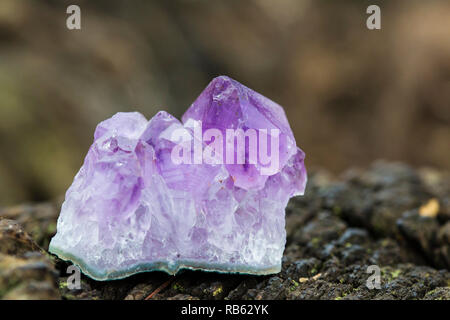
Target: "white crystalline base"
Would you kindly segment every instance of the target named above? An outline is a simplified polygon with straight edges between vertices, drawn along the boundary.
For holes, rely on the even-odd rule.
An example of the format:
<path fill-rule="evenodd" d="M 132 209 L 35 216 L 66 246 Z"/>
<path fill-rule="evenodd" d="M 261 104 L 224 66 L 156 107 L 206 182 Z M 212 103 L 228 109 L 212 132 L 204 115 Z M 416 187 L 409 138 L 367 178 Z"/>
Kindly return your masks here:
<path fill-rule="evenodd" d="M 72 202 L 81 203 L 78 199 L 73 199 L 77 194 L 73 193 L 65 200 L 58 222 L 58 232 L 51 241 L 49 251 L 64 260 L 69 260 L 78 266 L 88 276 L 96 280 L 106 280 L 121 279 L 136 273 L 160 270 L 172 275 L 183 269 L 200 270 L 227 273 L 236 273 L 262 275 L 277 273 L 281 271 L 281 260 L 285 246 L 284 203 L 265 197 L 256 202 L 250 200 L 242 202 L 240 206 L 236 203 L 230 206 L 230 211 L 225 214 L 228 224 L 216 220 L 218 229 L 208 230 L 208 237 L 203 241 L 199 241 L 192 230 L 201 227 L 206 228 L 206 222 L 202 222 L 203 214 L 194 209 L 193 204 L 189 205 L 190 200 L 183 201 L 175 200 L 169 201 L 170 212 L 175 218 L 164 220 L 162 215 L 155 216 L 155 212 L 165 212 L 160 207 L 161 203 L 154 199 L 142 202 L 138 210 L 127 217 L 121 217 L 119 222 L 112 222 L 105 225 L 94 212 L 80 216 Z M 257 212 L 263 228 L 251 229 L 253 222 L 244 220 L 239 223 L 235 219 L 243 219 L 250 213 L 246 211 Z M 188 216 L 192 217 L 189 228 L 183 223 L 175 224 Z M 172 232 L 164 231 L 160 226 L 170 223 Z M 237 209 L 242 205 L 242 213 Z M 258 205 L 254 210 L 251 204 Z M 173 241 L 175 234 L 177 241 Z M 279 212 L 274 216 L 273 212 Z"/>
<path fill-rule="evenodd" d="M 207 262 L 189 261 L 176 261 L 178 262 L 168 264 L 167 262 L 159 261 L 143 263 L 143 262 L 131 266 L 127 269 L 119 270 L 99 270 L 92 268 L 82 260 L 51 245 L 49 251 L 65 261 L 70 261 L 79 267 L 83 273 L 93 279 L 98 281 L 115 280 L 122 279 L 135 274 L 153 271 L 160 271 L 165 272 L 171 275 L 174 275 L 183 270 L 198 270 L 210 272 L 237 274 L 266 275 L 279 273 L 281 270 L 281 264 L 270 267 L 253 267 L 249 265 L 213 264 Z"/>
<path fill-rule="evenodd" d="M 262 230 L 245 233 L 241 228 L 234 232 L 235 236 L 227 240 L 227 235 L 234 233 L 220 228 L 216 232 L 210 231 L 208 242 L 201 244 L 193 242 L 191 232 L 182 237 L 183 230 L 175 228 L 173 232 L 165 233 L 167 237 L 166 243 L 171 243 L 171 236 L 178 233 L 182 241 L 176 245 L 167 246 L 166 254 L 162 256 L 158 254 L 155 259 L 150 256 L 156 247 L 151 246 L 152 242 L 146 237 L 149 233 L 147 224 L 142 221 L 150 219 L 157 225 L 161 224 L 150 213 L 140 217 L 136 214 L 125 222 L 119 223 L 107 231 L 100 232 L 98 224 L 89 220 L 91 216 L 73 217 L 63 204 L 63 210 L 65 214 L 60 216 L 58 223 L 59 228 L 64 228 L 65 233 L 59 232 L 51 241 L 49 251 L 64 260 L 69 260 L 78 266 L 88 276 L 96 280 L 106 280 L 121 279 L 136 273 L 159 270 L 170 274 L 174 274 L 183 269 L 200 270 L 227 273 L 236 273 L 262 275 L 277 273 L 281 271 L 281 260 L 285 244 L 284 219 L 273 220 Z M 98 240 L 100 234 L 114 235 L 114 238 Z M 173 211 L 186 214 L 181 207 Z M 284 207 L 279 207 L 277 211 L 284 212 Z M 267 204 L 271 199 L 265 199 Z M 267 210 L 271 207 L 266 205 Z M 132 234 L 132 239 L 128 238 Z"/>
<path fill-rule="evenodd" d="M 239 273 L 261 275 L 277 273 L 281 271 L 281 260 L 285 244 L 284 219 L 271 219 L 264 223 L 265 227 L 245 232 L 245 227 L 233 223 L 229 231 L 224 228 L 208 231 L 208 238 L 204 241 L 197 242 L 190 231 L 182 225 L 174 227 L 172 232 L 164 232 L 164 235 L 154 235 L 161 238 L 164 242 L 153 242 L 148 237 L 153 229 L 146 221 L 152 221 L 154 225 L 160 227 L 165 221 L 158 221 L 152 213 L 146 210 L 124 219 L 121 223 L 113 224 L 106 230 L 102 229 L 102 225 L 91 219 L 93 215 L 78 216 L 68 207 L 70 202 L 65 202 L 58 223 L 58 228 L 67 231 L 63 233 L 59 231 L 51 241 L 49 251 L 57 255 L 62 259 L 71 261 L 80 267 L 85 274 L 96 280 L 106 280 L 119 279 L 140 272 L 159 270 L 175 275 L 181 269 L 213 271 L 227 273 Z M 195 214 L 195 210 L 188 210 L 172 202 L 174 214 L 194 215 L 199 219 L 202 215 Z M 262 212 L 275 209 L 269 197 L 261 201 Z M 282 218 L 285 205 L 278 203 L 276 210 Z M 178 234 L 180 241 L 174 244 L 172 239 L 174 234 Z M 226 215 L 232 217 L 236 216 L 231 212 Z M 260 219 L 268 219 L 262 214 Z M 162 256 L 159 252 L 166 252 Z"/>

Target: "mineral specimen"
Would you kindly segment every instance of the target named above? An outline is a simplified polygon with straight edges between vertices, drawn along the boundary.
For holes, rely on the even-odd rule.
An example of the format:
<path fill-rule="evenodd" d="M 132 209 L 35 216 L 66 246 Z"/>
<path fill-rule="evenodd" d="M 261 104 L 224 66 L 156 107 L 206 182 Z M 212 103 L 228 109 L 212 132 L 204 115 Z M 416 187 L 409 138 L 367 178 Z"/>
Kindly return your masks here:
<path fill-rule="evenodd" d="M 220 76 L 212 81 L 182 117 L 182 122 L 161 110 L 149 122 L 140 113 L 119 113 L 97 125 L 92 145 L 81 168 L 67 192 L 57 224 L 57 232 L 50 244 L 50 251 L 65 260 L 69 260 L 78 265 L 85 274 L 97 280 L 106 280 L 122 278 L 138 272 L 161 270 L 173 275 L 183 268 L 230 273 L 266 274 L 279 273 L 286 239 L 285 226 L 285 208 L 290 197 L 303 194 L 307 178 L 304 163 L 304 153 L 298 148 L 283 109 L 279 105 L 228 77 Z"/>

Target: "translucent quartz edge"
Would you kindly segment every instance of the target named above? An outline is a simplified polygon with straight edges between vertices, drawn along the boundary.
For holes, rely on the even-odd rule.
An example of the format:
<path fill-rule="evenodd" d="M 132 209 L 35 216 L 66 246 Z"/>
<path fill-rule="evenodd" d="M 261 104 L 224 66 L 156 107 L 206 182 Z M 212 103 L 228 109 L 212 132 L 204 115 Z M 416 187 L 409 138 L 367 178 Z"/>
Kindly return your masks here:
<path fill-rule="evenodd" d="M 65 261 L 70 261 L 80 268 L 83 273 L 89 277 L 98 281 L 117 280 L 125 278 L 135 274 L 154 271 L 163 271 L 173 276 L 182 270 L 197 270 L 227 274 L 263 275 L 276 274 L 281 271 L 281 264 L 267 267 L 255 267 L 248 265 L 210 263 L 187 260 L 176 261 L 169 264 L 163 261 L 145 262 L 139 263 L 123 270 L 99 270 L 91 267 L 81 259 L 65 251 L 54 246 L 50 245 L 49 252 L 56 255 L 61 259 Z"/>

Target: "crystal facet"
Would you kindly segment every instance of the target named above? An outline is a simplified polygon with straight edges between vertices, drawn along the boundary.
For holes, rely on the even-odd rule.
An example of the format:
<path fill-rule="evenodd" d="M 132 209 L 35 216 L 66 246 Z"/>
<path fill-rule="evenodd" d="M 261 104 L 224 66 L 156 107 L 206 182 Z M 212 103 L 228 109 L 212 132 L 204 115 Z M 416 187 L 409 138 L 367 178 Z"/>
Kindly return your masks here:
<path fill-rule="evenodd" d="M 303 194 L 307 178 L 304 163 L 304 153 L 298 148 L 282 107 L 254 91 L 227 77 L 222 76 L 214 79 L 185 113 L 181 122 L 162 110 L 149 121 L 139 113 L 119 113 L 98 125 L 94 135 L 94 141 L 81 168 L 67 192 L 58 221 L 57 232 L 50 244 L 50 252 L 77 264 L 85 274 L 99 281 L 122 278 L 138 272 L 161 270 L 174 275 L 181 269 L 199 269 L 208 271 L 256 274 L 279 273 L 286 239 L 285 226 L 285 208 L 290 197 Z M 276 146 L 270 145 L 266 151 L 272 156 L 277 155 L 275 171 L 265 171 L 267 163 L 258 158 L 263 147 L 261 135 L 255 137 L 257 160 L 251 163 L 250 137 L 244 138 L 245 151 L 241 155 L 244 163 L 237 161 L 237 139 L 230 142 L 226 129 L 244 132 L 268 132 L 267 142 L 274 137 L 278 138 Z M 212 155 L 232 155 L 225 161 L 205 161 L 205 150 L 210 150 L 214 140 L 223 148 L 221 153 L 218 148 Z M 177 163 L 174 159 L 174 149 L 178 146 L 186 146 L 180 154 L 192 162 Z M 224 136 L 223 141 L 218 140 L 218 133 Z M 215 132 L 214 139 L 207 135 Z M 199 147 L 203 152 L 199 158 Z"/>

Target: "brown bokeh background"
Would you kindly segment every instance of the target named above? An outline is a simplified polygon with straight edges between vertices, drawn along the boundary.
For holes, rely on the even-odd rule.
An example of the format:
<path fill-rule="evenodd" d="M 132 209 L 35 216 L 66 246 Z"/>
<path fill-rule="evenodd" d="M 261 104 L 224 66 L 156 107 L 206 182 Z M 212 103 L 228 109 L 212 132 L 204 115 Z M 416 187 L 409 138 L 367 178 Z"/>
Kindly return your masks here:
<path fill-rule="evenodd" d="M 149 119 L 161 108 L 179 117 L 215 75 L 227 74 L 284 106 L 298 143 L 307 152 L 307 168 L 321 166 L 337 173 L 351 166 L 363 166 L 379 158 L 404 161 L 411 164 L 450 169 L 450 1 L 413 1 L 240 0 L 114 1 L 60 1 L 0 0 L 0 206 L 19 202 L 44 200 L 63 195 L 82 163 L 97 123 L 119 111 L 140 111 Z M 66 28 L 66 9 L 69 4 L 80 4 L 82 15 L 82 30 L 72 32 Z M 382 30 L 371 31 L 366 28 L 366 7 L 371 4 L 381 5 Z"/>

